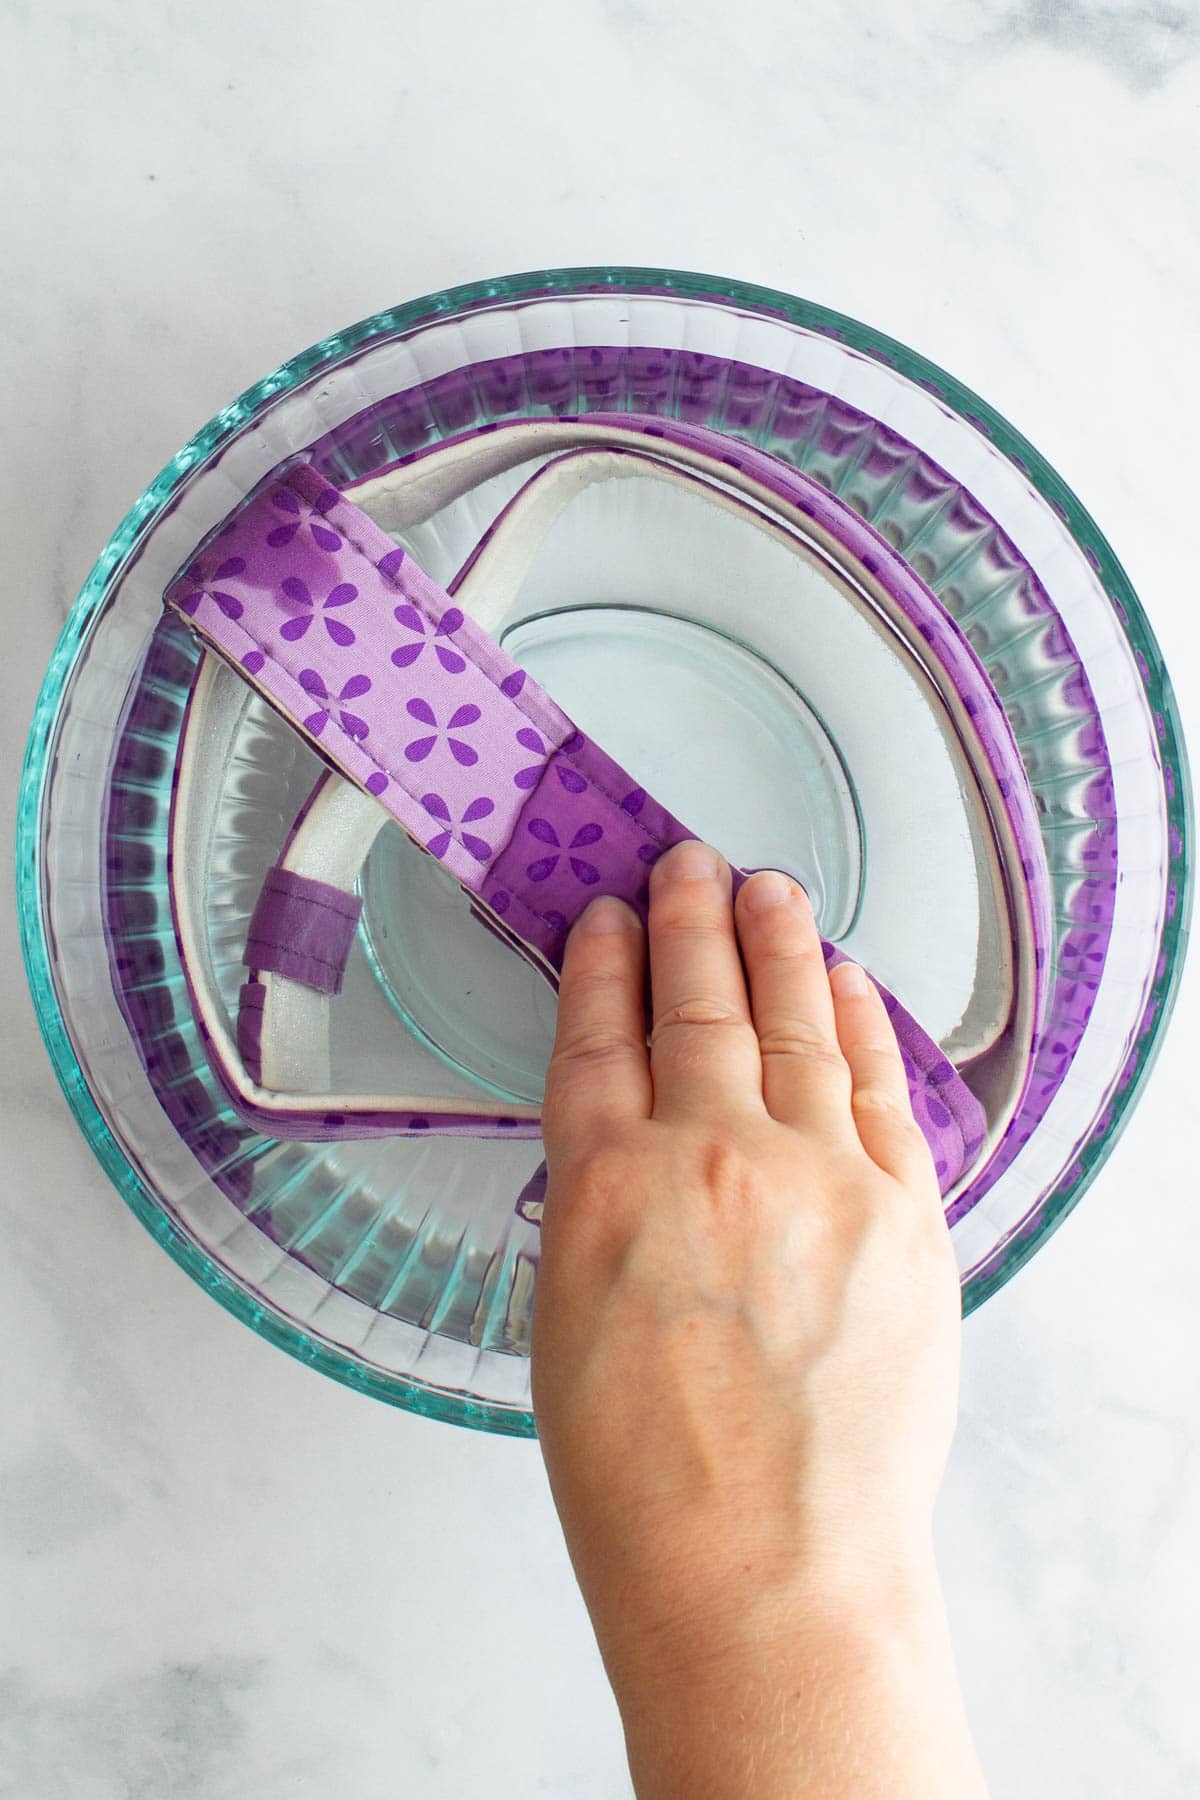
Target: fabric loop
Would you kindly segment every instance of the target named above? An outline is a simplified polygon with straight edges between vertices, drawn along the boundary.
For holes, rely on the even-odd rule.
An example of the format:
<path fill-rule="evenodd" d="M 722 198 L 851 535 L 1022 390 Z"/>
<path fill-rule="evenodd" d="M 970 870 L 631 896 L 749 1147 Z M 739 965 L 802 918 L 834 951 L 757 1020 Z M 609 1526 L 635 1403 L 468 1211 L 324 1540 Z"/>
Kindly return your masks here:
<path fill-rule="evenodd" d="M 331 995 L 341 993 L 345 970 L 362 905 L 359 897 L 277 866 L 268 873 L 250 924 L 243 961 L 255 972 L 267 971 L 290 977 L 319 992 Z"/>

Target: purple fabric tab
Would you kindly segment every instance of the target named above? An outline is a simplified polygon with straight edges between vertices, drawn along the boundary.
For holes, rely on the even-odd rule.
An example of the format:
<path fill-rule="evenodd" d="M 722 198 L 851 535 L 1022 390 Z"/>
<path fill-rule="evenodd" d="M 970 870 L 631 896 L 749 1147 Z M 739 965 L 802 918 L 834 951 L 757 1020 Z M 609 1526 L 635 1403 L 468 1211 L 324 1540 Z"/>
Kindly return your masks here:
<path fill-rule="evenodd" d="M 240 988 L 237 1024 L 237 1038 L 238 1050 L 247 1074 L 257 1086 L 261 1080 L 261 1042 L 265 989 L 261 982 L 250 981 Z"/>
<path fill-rule="evenodd" d="M 243 961 L 253 970 L 274 972 L 297 980 L 327 995 L 340 993 L 346 965 L 362 905 L 360 898 L 334 887 L 278 867 L 269 871 L 251 921 Z"/>

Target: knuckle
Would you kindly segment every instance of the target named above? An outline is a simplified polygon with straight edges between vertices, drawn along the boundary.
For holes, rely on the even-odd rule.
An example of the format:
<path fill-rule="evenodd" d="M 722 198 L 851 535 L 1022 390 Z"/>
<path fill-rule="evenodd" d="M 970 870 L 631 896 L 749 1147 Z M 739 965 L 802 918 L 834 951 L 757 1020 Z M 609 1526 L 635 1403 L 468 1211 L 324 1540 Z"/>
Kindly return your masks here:
<path fill-rule="evenodd" d="M 691 895 L 677 896 L 672 889 L 665 894 L 655 895 L 651 917 L 651 930 L 658 940 L 680 944 L 697 943 L 711 943 L 714 938 L 723 937 L 732 930 L 731 916 L 728 907 L 722 904 L 719 896 Z"/>
<path fill-rule="evenodd" d="M 898 1060 L 898 1044 L 893 1032 L 887 1036 L 859 1037 L 854 1038 L 853 1046 L 856 1056 L 865 1061 L 869 1060 L 882 1068 L 893 1068 Z"/>
<path fill-rule="evenodd" d="M 620 1031 L 602 1026 L 597 1026 L 569 1032 L 555 1046 L 547 1074 L 583 1064 L 603 1063 L 628 1052 L 630 1040 Z"/>
<path fill-rule="evenodd" d="M 814 925 L 809 931 L 798 930 L 795 921 L 784 919 L 766 924 L 760 924 L 751 954 L 757 964 L 780 968 L 806 969 L 816 963 L 824 964 L 824 954 Z"/>
<path fill-rule="evenodd" d="M 556 1204 L 547 1210 L 546 1219 L 556 1221 L 560 1228 L 553 1234 L 560 1237 L 562 1221 L 570 1221 L 570 1235 L 594 1239 L 598 1233 L 603 1238 L 619 1237 L 625 1226 L 631 1192 L 636 1192 L 638 1170 L 624 1148 L 600 1141 L 580 1150 L 551 1171 L 547 1192 L 553 1189 Z M 565 1196 L 566 1206 L 559 1204 Z"/>
<path fill-rule="evenodd" d="M 654 1023 L 651 1044 L 666 1032 L 678 1027 L 735 1027 L 745 1031 L 749 1022 L 744 1015 L 729 1003 L 714 997 L 696 995 L 679 1001 L 670 1006 Z"/>
<path fill-rule="evenodd" d="M 585 1002 L 606 1001 L 613 995 L 620 992 L 628 985 L 629 977 L 624 965 L 595 963 L 590 966 L 573 969 L 569 985 L 569 999 L 576 1007 L 581 1000 Z M 563 1004 L 562 994 L 560 989 L 560 1010 Z"/>
<path fill-rule="evenodd" d="M 906 1135 L 921 1135 L 913 1114 L 908 1097 L 879 1086 L 863 1085 L 854 1089 L 850 1100 L 855 1116 L 868 1117 L 877 1122 L 889 1125 L 896 1131 Z"/>
<path fill-rule="evenodd" d="M 767 1028 L 759 1037 L 760 1050 L 764 1058 L 783 1057 L 798 1058 L 831 1068 L 846 1069 L 845 1061 L 839 1046 L 814 1028 L 797 1021 Z"/>
<path fill-rule="evenodd" d="M 705 1135 L 698 1138 L 693 1147 L 691 1162 L 698 1188 L 713 1211 L 719 1213 L 729 1206 L 744 1224 L 762 1198 L 765 1190 L 762 1159 L 734 1138 L 727 1136 Z"/>
<path fill-rule="evenodd" d="M 589 1147 L 574 1164 L 573 1179 L 580 1193 L 607 1201 L 625 1192 L 633 1172 L 629 1155 L 622 1147 L 600 1142 Z"/>

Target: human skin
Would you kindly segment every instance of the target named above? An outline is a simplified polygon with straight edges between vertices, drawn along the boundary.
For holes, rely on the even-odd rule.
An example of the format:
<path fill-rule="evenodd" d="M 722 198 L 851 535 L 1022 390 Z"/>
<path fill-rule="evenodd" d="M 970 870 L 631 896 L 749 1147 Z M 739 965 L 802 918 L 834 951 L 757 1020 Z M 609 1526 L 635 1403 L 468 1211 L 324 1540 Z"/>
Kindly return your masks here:
<path fill-rule="evenodd" d="M 913 1119 L 897 1042 L 878 991 L 852 962 L 828 974 L 804 889 L 774 871 L 753 875 L 731 903 L 730 868 L 709 846 L 686 842 L 667 853 L 652 870 L 648 927 L 615 898 L 593 901 L 568 938 L 543 1114 L 548 1179 L 532 1330 L 533 1405 L 551 1489 L 623 1724 L 638 1800 L 980 1800 L 987 1792 L 966 1724 L 932 1546 L 931 1515 L 956 1423 L 961 1312 L 959 1282 L 929 1149 Z M 648 956 L 653 1022 L 647 1045 L 644 987 Z"/>

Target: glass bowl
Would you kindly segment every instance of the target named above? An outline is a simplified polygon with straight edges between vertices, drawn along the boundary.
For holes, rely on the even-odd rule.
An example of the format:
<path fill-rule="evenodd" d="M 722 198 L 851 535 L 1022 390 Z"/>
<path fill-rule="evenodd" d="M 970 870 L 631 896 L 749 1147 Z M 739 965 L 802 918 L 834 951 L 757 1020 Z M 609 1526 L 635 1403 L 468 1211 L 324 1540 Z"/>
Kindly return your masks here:
<path fill-rule="evenodd" d="M 186 1002 L 166 891 L 165 832 L 179 728 L 198 653 L 185 629 L 161 618 L 161 590 L 199 537 L 276 463 L 303 448 L 339 484 L 490 420 L 638 412 L 706 423 L 793 461 L 875 525 L 931 588 L 985 665 L 1017 738 L 1037 805 L 1056 908 L 1051 1001 L 1027 1096 L 1000 1149 L 954 1199 L 949 1213 L 968 1311 L 1013 1274 L 1075 1203 L 1110 1149 L 1151 1065 L 1177 987 L 1190 903 L 1190 793 L 1176 708 L 1156 644 L 1127 579 L 1085 509 L 1031 447 L 976 396 L 893 340 L 801 300 L 711 277 L 652 270 L 596 269 L 534 273 L 437 294 L 367 320 L 311 348 L 227 407 L 175 457 L 114 533 L 80 594 L 52 660 L 30 735 L 18 832 L 20 907 L 29 979 L 54 1066 L 79 1120 L 121 1193 L 169 1251 L 228 1308 L 291 1353 L 377 1397 L 462 1424 L 529 1435 L 528 1332 L 539 1232 L 512 1204 L 540 1157 L 537 1144 L 430 1138 L 313 1145 L 262 1138 L 231 1113 L 210 1075 Z M 314 775 L 313 755 L 261 708 L 248 708 L 223 796 L 222 885 L 212 910 L 212 945 L 234 981 L 259 878 Z M 411 544 L 435 575 L 445 576 L 476 521 L 460 507 Z M 365 877 L 367 954 L 376 953 L 398 842 L 386 831 Z"/>

